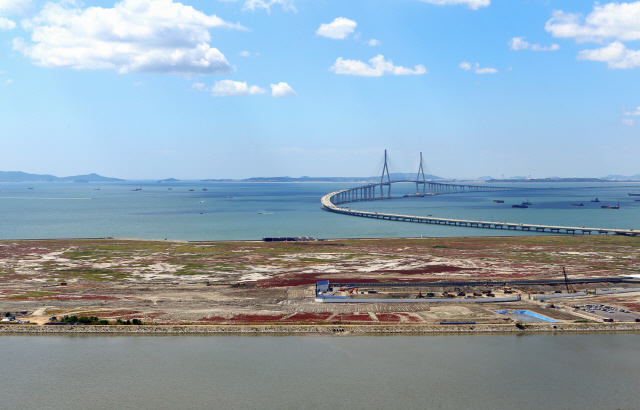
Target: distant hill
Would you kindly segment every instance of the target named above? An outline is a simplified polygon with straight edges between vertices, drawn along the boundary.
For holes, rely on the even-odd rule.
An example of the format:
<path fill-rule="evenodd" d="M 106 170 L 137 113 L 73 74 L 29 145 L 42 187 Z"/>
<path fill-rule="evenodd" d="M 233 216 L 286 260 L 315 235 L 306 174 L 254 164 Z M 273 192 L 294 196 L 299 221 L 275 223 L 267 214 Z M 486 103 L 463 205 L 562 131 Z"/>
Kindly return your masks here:
<path fill-rule="evenodd" d="M 243 182 L 379 182 L 382 176 L 362 177 L 311 177 L 305 176 L 296 178 L 285 176 L 283 177 L 254 177 L 241 180 Z M 403 180 L 416 180 L 418 174 L 400 173 L 391 173 L 390 177 L 392 181 Z M 209 182 L 229 182 L 234 180 L 224 179 L 208 179 L 202 181 Z M 426 180 L 440 180 L 444 178 L 432 175 L 425 175 Z"/>
<path fill-rule="evenodd" d="M 180 180 L 173 178 L 167 178 L 169 179 L 165 179 L 157 181 L 158 183 L 169 182 L 180 182 Z"/>
<path fill-rule="evenodd" d="M 105 182 L 126 181 L 122 179 L 105 177 L 94 173 L 83 175 L 71 176 L 62 178 L 46 174 L 32 174 L 16 171 L 0 171 L 0 182 L 77 182 Z"/>
<path fill-rule="evenodd" d="M 615 175 L 608 175 L 604 178 L 608 179 L 615 180 L 619 180 L 632 181 L 630 180 L 636 181 L 640 180 L 640 174 L 636 174 L 631 176 Z"/>

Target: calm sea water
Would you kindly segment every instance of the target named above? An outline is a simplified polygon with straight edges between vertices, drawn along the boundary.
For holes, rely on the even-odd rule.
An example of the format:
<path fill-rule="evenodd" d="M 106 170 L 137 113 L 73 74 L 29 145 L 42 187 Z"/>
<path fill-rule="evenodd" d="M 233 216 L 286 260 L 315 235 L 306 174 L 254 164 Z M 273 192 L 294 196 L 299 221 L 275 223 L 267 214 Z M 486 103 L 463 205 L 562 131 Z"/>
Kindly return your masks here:
<path fill-rule="evenodd" d="M 1 338 L 3 356 L 0 377 L 0 407 L 7 409 L 246 409 L 252 408 L 305 409 L 332 408 L 377 409 L 636 409 L 640 400 L 637 377 L 640 372 L 640 334 L 589 334 L 569 335 L 386 336 L 331 337 L 295 336 L 5 336 Z"/>
<path fill-rule="evenodd" d="M 318 238 L 383 237 L 520 235 L 524 233 L 495 230 L 450 227 L 372 220 L 333 214 L 320 210 L 320 199 L 324 194 L 358 184 L 319 183 L 222 183 L 182 182 L 168 184 L 151 181 L 101 184 L 45 183 L 34 184 L 0 183 L 0 239 L 104 237 L 108 236 L 151 239 L 198 240 L 259 239 L 265 236 L 312 236 Z M 628 196 L 629 188 L 587 189 L 567 191 L 548 191 L 472 193 L 354 203 L 346 206 L 363 210 L 467 219 L 630 229 L 640 229 L 640 203 Z M 393 196 L 415 192 L 415 184 L 395 184 L 392 189 Z M 528 200 L 534 204 L 529 209 L 514 209 L 510 206 Z M 602 210 L 600 205 L 615 205 L 620 201 L 620 210 Z M 492 199 L 504 199 L 505 204 L 493 204 Z M 584 207 L 575 207 L 571 203 L 584 203 Z M 596 197 L 600 198 L 601 203 L 590 203 Z M 142 191 L 131 191 L 139 186 Z"/>

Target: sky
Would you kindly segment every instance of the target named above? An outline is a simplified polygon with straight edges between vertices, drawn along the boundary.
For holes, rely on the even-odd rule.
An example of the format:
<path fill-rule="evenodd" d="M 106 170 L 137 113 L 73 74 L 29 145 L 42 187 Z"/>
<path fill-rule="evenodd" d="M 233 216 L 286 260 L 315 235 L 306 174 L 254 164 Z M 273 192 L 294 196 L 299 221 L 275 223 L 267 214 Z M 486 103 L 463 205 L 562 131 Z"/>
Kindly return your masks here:
<path fill-rule="evenodd" d="M 506 177 L 598 177 L 610 174 L 632 175 L 640 172 L 640 3 L 545 0 L 163 0 L 81 1 L 0 0 L 0 170 L 65 176 L 93 173 L 128 179 L 214 179 L 278 176 L 371 176 L 386 150 L 399 172 L 417 172 L 420 151 L 431 173 L 447 178 Z"/>

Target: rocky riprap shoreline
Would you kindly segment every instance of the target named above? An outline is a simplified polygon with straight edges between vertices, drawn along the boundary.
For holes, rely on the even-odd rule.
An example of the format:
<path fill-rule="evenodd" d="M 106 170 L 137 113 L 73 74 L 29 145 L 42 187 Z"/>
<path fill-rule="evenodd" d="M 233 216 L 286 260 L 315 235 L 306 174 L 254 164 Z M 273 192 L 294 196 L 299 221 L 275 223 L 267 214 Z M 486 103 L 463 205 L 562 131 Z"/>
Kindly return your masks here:
<path fill-rule="evenodd" d="M 577 323 L 575 324 L 534 324 L 521 328 L 512 325 L 333 325 L 173 325 L 157 325 L 123 326 L 112 325 L 100 326 L 85 325 L 81 326 L 67 325 L 50 326 L 44 325 L 0 325 L 0 334 L 146 334 L 151 335 L 174 334 L 425 334 L 448 333 L 527 333 L 550 332 L 562 333 L 571 332 L 605 332 L 640 331 L 640 323 Z"/>

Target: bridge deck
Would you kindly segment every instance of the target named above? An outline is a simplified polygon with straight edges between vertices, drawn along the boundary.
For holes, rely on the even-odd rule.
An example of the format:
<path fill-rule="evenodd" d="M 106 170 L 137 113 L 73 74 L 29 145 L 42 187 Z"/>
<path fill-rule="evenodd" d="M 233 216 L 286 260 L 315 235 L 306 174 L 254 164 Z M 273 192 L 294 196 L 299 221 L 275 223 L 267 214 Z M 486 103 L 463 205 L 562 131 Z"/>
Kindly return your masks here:
<path fill-rule="evenodd" d="M 335 196 L 346 192 L 353 191 L 363 188 L 367 188 L 372 186 L 366 186 L 340 190 L 330 193 L 322 197 L 321 202 L 323 209 L 331 212 L 354 216 L 398 221 L 420 223 L 436 224 L 452 226 L 491 229 L 500 229 L 535 232 L 542 233 L 565 234 L 611 234 L 631 236 L 637 236 L 640 232 L 632 229 L 619 229 L 563 226 L 530 224 L 499 222 L 479 221 L 445 218 L 430 217 L 384 213 L 369 212 L 343 208 L 335 204 L 332 200 Z M 379 199 L 385 199 L 389 197 L 378 197 L 366 199 L 359 199 L 357 201 Z M 353 202 L 351 201 L 341 201 L 344 202 Z"/>

